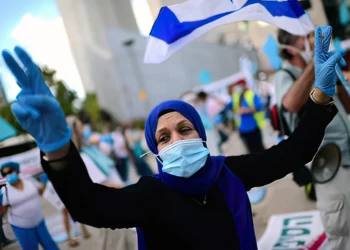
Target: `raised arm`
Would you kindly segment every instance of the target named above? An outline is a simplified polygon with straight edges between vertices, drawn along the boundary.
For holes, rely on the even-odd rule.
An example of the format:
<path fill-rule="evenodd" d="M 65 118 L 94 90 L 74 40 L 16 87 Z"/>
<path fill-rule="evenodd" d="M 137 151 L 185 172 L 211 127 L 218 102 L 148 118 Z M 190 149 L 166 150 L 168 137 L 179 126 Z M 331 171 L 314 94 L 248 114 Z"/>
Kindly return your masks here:
<path fill-rule="evenodd" d="M 305 113 L 296 129 L 289 139 L 270 149 L 258 154 L 236 157 L 228 157 L 226 163 L 231 170 L 243 181 L 247 189 L 257 186 L 265 185 L 283 177 L 311 161 L 318 149 L 324 136 L 325 129 L 337 113 L 337 108 L 331 103 L 331 98 L 335 93 L 335 85 L 337 79 L 334 66 L 342 60 L 341 54 L 337 53 L 330 57 L 328 52 L 332 31 L 331 27 L 317 27 L 315 33 L 316 42 L 314 59 L 315 63 L 316 88 L 312 94 L 307 104 Z"/>
<path fill-rule="evenodd" d="M 149 223 L 155 222 L 155 211 L 158 211 L 154 188 L 156 187 L 158 181 L 150 177 L 143 177 L 137 184 L 121 189 L 117 189 L 98 184 L 93 183 L 90 178 L 86 168 L 78 152 L 72 143 L 65 148 L 66 152 L 64 157 L 57 160 L 50 160 L 62 156 L 63 152 L 57 154 L 53 153 L 48 154 L 48 160 L 44 160 L 46 158 L 42 152 L 42 165 L 49 178 L 58 194 L 70 213 L 73 219 L 82 223 L 96 227 L 119 228 L 138 227 L 142 227 Z"/>
<path fill-rule="evenodd" d="M 266 185 L 274 181 L 284 177 L 298 168 L 310 162 L 317 151 L 321 143 L 324 136 L 325 129 L 337 113 L 337 109 L 334 105 L 328 112 L 324 106 L 316 104 L 310 99 L 306 105 L 305 113 L 295 131 L 288 139 L 269 149 L 263 152 L 248 155 L 227 157 L 226 164 L 242 181 L 245 185 L 246 189 L 248 190 L 254 187 Z"/>
<path fill-rule="evenodd" d="M 60 105 L 51 92 L 44 80 L 39 69 L 26 52 L 21 47 L 16 47 L 14 51 L 26 70 L 23 70 L 9 52 L 4 51 L 2 54 L 7 65 L 15 77 L 21 90 L 17 97 L 17 102 L 11 105 L 12 111 L 20 125 L 30 134 L 34 137 L 38 146 L 45 155 L 54 162 L 41 161 L 58 194 L 67 207 L 73 218 L 81 223 L 99 227 L 120 228 L 142 226 L 156 219 L 153 213 L 159 210 L 153 199 L 155 192 L 149 192 L 153 184 L 158 182 L 153 179 L 143 179 L 136 185 L 120 190 L 95 184 L 91 180 L 79 153 L 70 142 L 72 134 Z"/>
<path fill-rule="evenodd" d="M 314 83 L 315 76 L 314 71 L 314 63 L 313 61 L 307 65 L 304 71 L 300 77 L 294 82 L 288 91 L 284 96 L 282 101 L 283 107 L 285 107 L 286 108 L 288 112 L 295 113 L 299 112 L 302 107 L 304 106 L 307 101 L 310 91 L 311 90 Z M 284 85 L 284 82 L 280 83 Z"/>

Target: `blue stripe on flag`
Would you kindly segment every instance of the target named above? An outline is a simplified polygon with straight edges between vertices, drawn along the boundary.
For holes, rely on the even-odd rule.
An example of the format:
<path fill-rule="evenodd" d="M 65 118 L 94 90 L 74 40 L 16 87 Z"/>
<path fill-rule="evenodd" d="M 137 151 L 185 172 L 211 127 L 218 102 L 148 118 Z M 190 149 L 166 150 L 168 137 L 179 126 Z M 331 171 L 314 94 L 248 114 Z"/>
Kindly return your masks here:
<path fill-rule="evenodd" d="M 191 33 L 198 28 L 232 13 L 233 12 L 228 12 L 213 16 L 209 18 L 198 21 L 190 22 L 186 22 L 180 23 L 178 19 L 174 13 L 167 7 L 162 7 L 158 17 L 151 31 L 150 35 L 164 41 L 169 44 L 170 44 L 186 36 Z"/>
<path fill-rule="evenodd" d="M 283 16 L 291 18 L 296 19 L 300 17 L 306 13 L 301 7 L 297 0 L 291 0 L 280 2 L 276 0 L 248 0 L 244 6 L 240 9 L 234 11 L 230 11 L 213 16 L 202 20 L 187 22 L 180 22 L 175 14 L 167 7 L 161 8 L 160 12 L 156 21 L 151 31 L 150 35 L 163 41 L 169 44 L 173 43 L 182 38 L 190 34 L 197 29 L 207 24 L 215 21 L 225 16 L 229 15 L 253 4 L 259 4 L 265 7 L 270 14 L 275 17 L 279 17 Z"/>

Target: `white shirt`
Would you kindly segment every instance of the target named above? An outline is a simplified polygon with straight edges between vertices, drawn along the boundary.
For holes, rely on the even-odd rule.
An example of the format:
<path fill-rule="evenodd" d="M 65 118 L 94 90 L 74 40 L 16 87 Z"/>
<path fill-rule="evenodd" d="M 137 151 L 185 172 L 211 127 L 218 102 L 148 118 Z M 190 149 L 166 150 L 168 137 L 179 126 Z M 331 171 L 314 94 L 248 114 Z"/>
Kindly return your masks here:
<path fill-rule="evenodd" d="M 34 228 L 38 226 L 44 219 L 41 203 L 39 191 L 40 187 L 40 183 L 33 179 L 26 179 L 22 180 L 23 184 L 23 190 L 20 190 L 7 183 L 5 188 L 3 186 L 1 190 L 3 194 L 3 206 L 9 205 L 10 208 L 7 214 L 7 219 L 11 225 L 21 228 Z"/>
<path fill-rule="evenodd" d="M 120 158 L 126 158 L 128 157 L 128 153 L 125 148 L 126 147 L 125 140 L 125 139 L 122 133 L 121 132 L 116 130 L 112 133 L 112 137 L 114 141 L 114 143 L 113 147 L 115 155 Z"/>
<path fill-rule="evenodd" d="M 113 149 L 113 145 L 110 144 L 105 142 L 100 142 L 99 145 L 99 150 L 104 154 L 108 156 L 112 153 Z"/>

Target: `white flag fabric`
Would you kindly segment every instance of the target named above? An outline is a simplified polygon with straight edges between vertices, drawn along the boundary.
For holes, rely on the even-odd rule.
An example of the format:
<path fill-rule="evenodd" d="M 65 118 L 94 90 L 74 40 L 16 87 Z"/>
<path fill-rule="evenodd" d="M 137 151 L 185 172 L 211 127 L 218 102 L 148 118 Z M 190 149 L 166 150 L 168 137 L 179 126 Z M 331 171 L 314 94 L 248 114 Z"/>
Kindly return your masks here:
<path fill-rule="evenodd" d="M 296 35 L 305 36 L 315 29 L 309 17 L 302 8 L 297 0 L 190 0 L 184 3 L 161 8 L 160 12 L 155 22 L 151 31 L 144 59 L 145 63 L 160 63 L 166 60 L 174 53 L 195 39 L 212 29 L 221 25 L 233 22 L 246 21 L 263 21 L 269 23 Z"/>

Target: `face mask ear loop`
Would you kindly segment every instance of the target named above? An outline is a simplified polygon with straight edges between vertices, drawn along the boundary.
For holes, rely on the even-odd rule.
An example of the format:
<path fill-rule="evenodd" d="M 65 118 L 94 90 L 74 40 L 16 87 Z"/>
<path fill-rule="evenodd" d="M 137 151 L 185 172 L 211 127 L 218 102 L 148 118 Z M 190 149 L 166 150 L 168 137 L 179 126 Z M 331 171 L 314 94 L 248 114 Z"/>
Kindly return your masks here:
<path fill-rule="evenodd" d="M 157 161 L 161 164 L 162 164 L 162 162 L 159 157 L 158 155 L 154 155 Z M 153 152 L 150 151 L 148 152 L 147 152 L 144 154 L 139 157 L 142 158 L 147 155 Z"/>
<path fill-rule="evenodd" d="M 139 158 L 142 158 L 147 155 L 151 153 L 151 151 L 147 152 L 140 156 Z"/>
<path fill-rule="evenodd" d="M 304 44 L 305 47 L 305 51 L 310 52 L 311 50 L 311 46 L 309 41 L 306 35 L 305 37 Z"/>
<path fill-rule="evenodd" d="M 157 155 L 155 155 L 156 160 L 161 164 L 163 164 L 159 156 Z"/>

